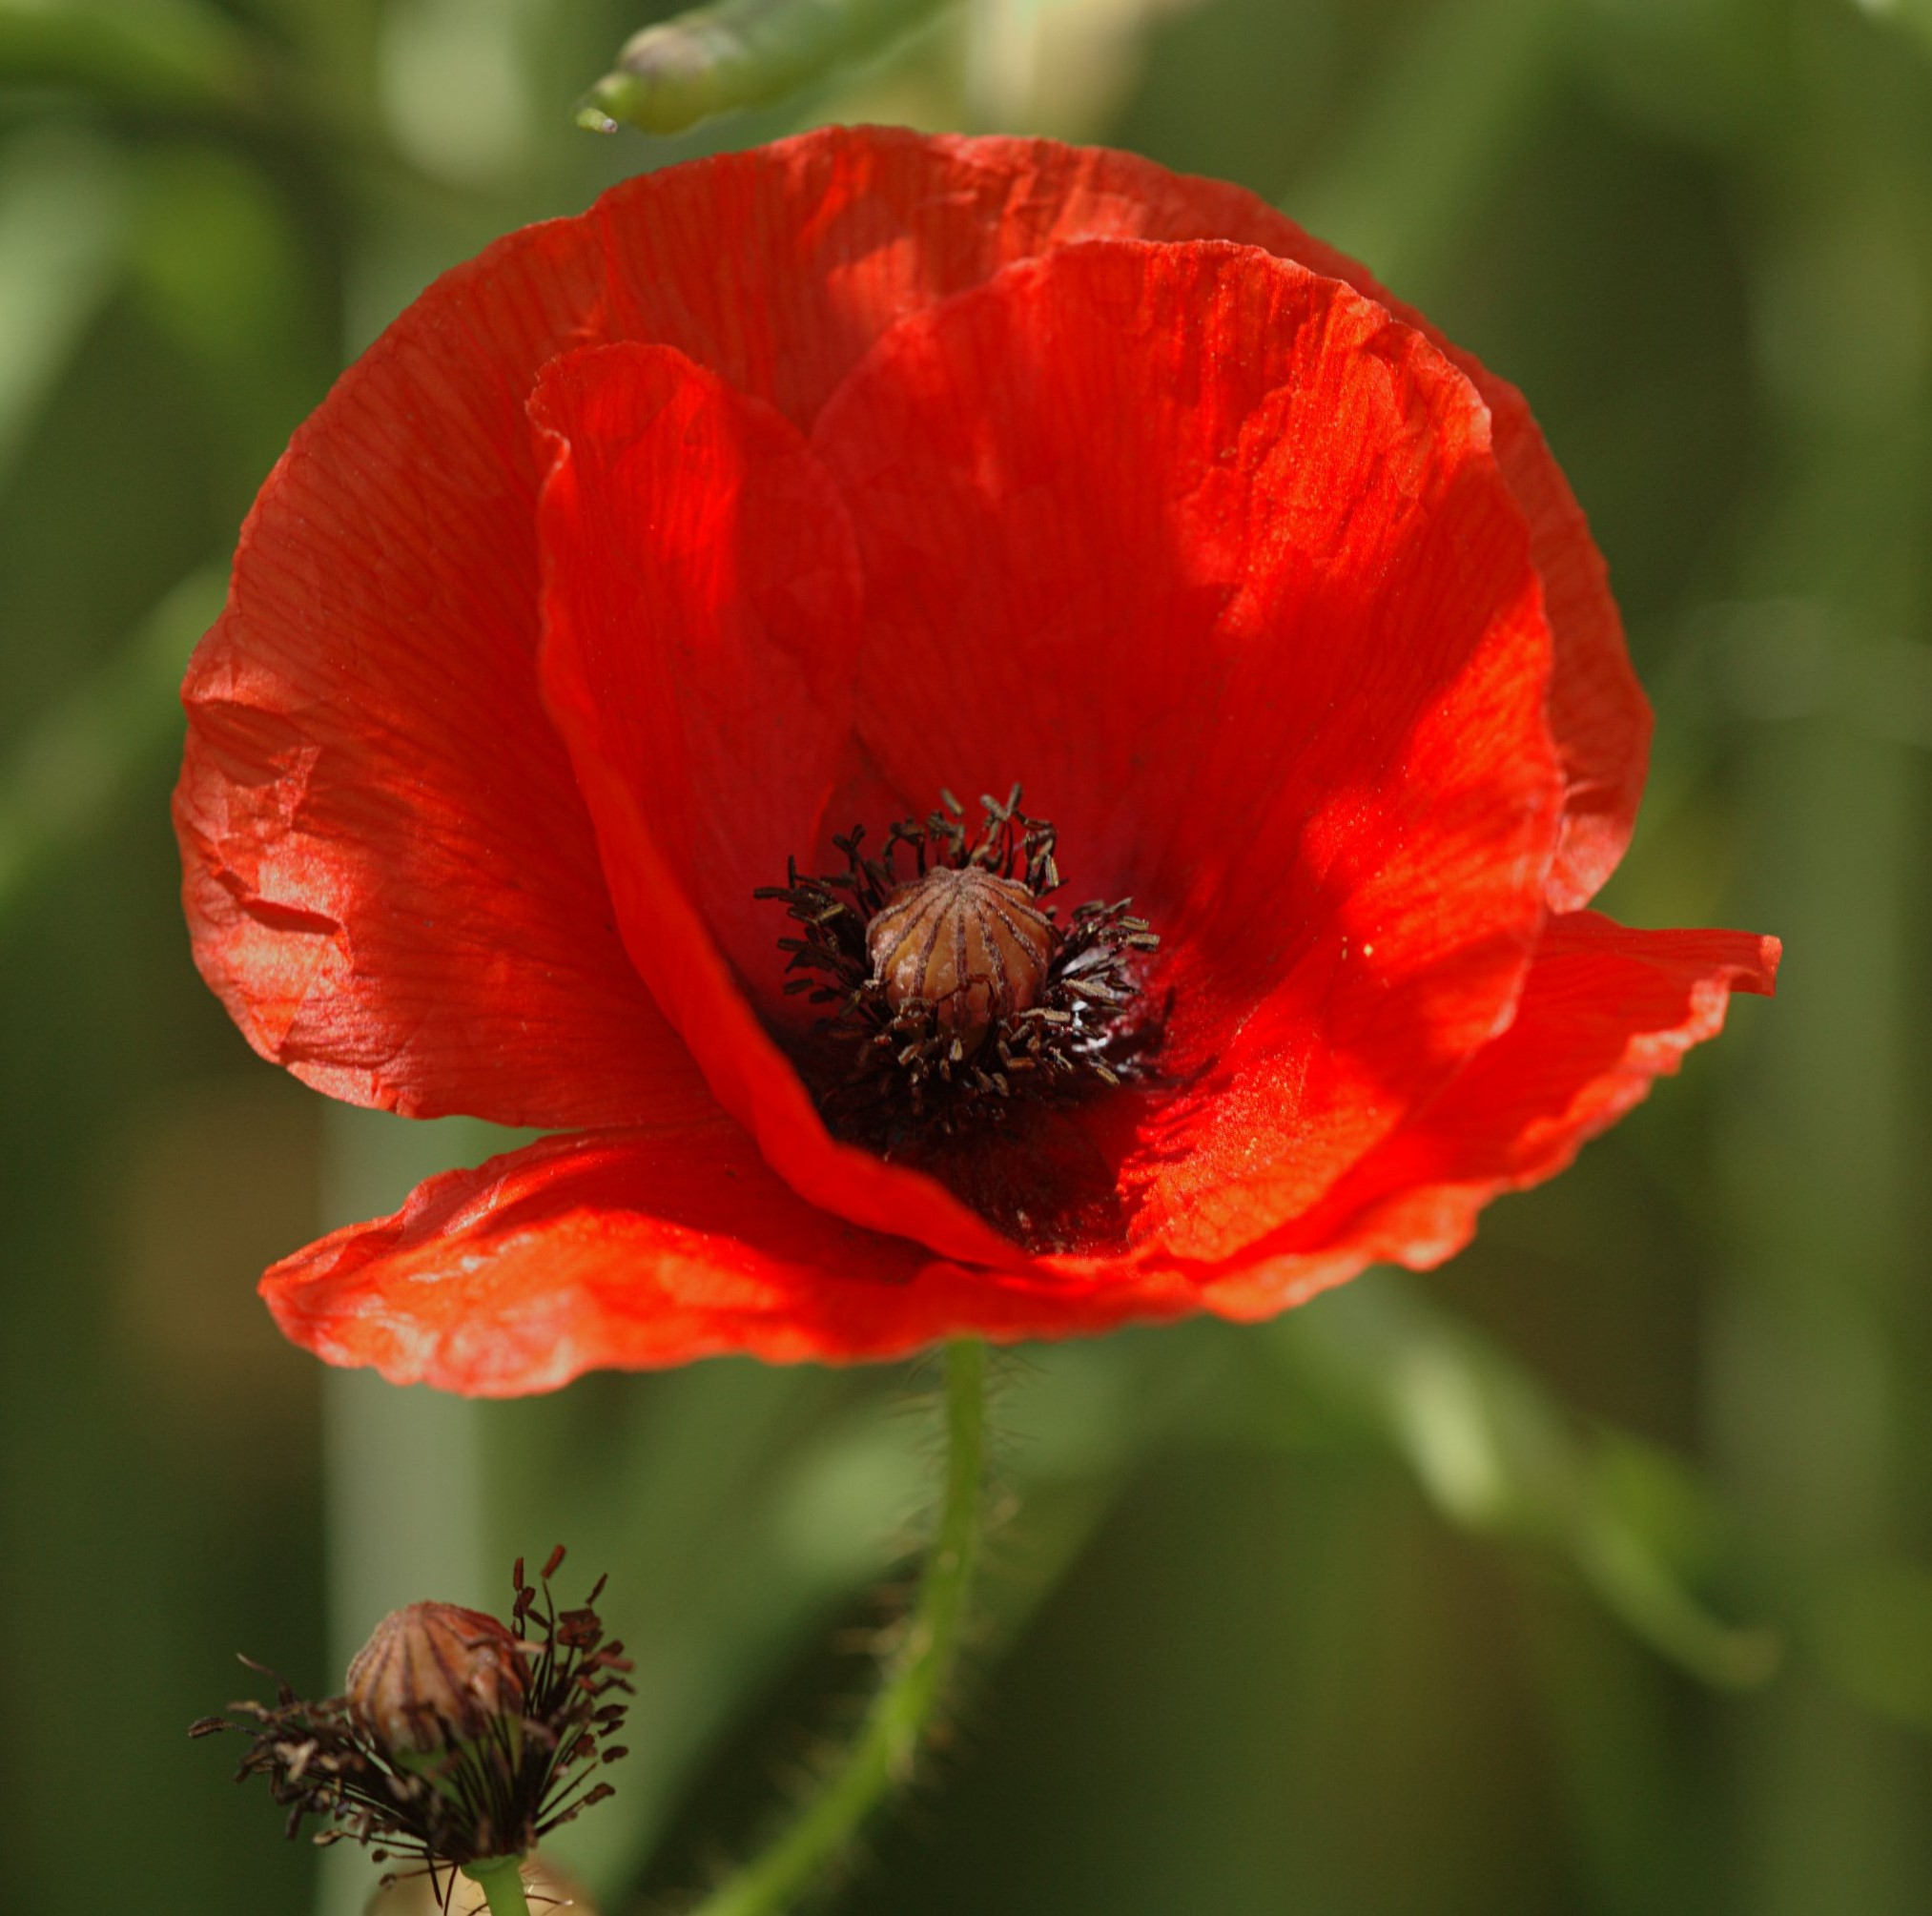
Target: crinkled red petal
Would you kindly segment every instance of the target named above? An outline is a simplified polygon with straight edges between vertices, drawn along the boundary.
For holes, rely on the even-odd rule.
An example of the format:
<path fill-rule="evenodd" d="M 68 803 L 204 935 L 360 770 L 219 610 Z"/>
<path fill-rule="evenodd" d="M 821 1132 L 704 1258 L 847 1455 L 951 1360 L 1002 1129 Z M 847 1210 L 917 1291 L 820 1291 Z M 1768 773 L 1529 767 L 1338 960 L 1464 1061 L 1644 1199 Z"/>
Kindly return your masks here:
<path fill-rule="evenodd" d="M 502 248 L 488 269 L 455 275 L 376 345 L 299 433 L 261 492 L 243 533 L 226 612 L 196 651 L 184 690 L 191 728 L 175 808 L 196 960 L 257 1050 L 330 1094 L 422 1117 L 459 1109 L 506 1123 L 566 1125 L 715 1115 L 702 1078 L 625 958 L 566 753 L 541 711 L 532 668 L 537 581 L 524 399 L 528 376 L 589 292 L 554 245 Z"/>
<path fill-rule="evenodd" d="M 1000 793 L 1023 779 L 1029 808 L 1057 822 L 1067 899 L 1131 896 L 1163 940 L 1149 994 L 1173 1002 L 1159 1070 L 1176 1093 L 1155 1099 L 1119 1173 L 1133 1204 L 1125 1236 L 1190 1257 L 1224 1255 L 1300 1212 L 1507 1020 L 1539 930 L 1564 791 L 1545 715 L 1551 644 L 1521 515 L 1490 455 L 1488 415 L 1466 381 L 1420 335 L 1341 284 L 1246 247 L 1094 241 L 1024 262 L 894 329 L 820 413 L 813 442 L 841 486 L 864 560 L 867 599 L 857 721 L 873 760 L 910 800 L 944 790 Z"/>
<path fill-rule="evenodd" d="M 191 735 L 176 806 L 197 961 L 256 1047 L 333 1094 L 423 1115 L 459 1108 L 508 1121 L 565 1124 L 699 1111 L 704 1096 L 625 960 L 605 905 L 590 824 L 535 696 L 537 474 L 523 409 L 542 364 L 563 350 L 628 337 L 670 343 L 804 424 L 891 323 L 1058 243 L 1089 237 L 1227 237 L 1300 259 L 1374 292 L 1365 274 L 1238 189 L 1180 177 L 1129 156 L 1033 142 L 931 140 L 904 132 L 832 129 L 783 145 L 652 174 L 612 191 L 587 215 L 514 234 L 431 288 L 340 382 L 265 485 L 239 549 L 228 610 L 198 652 L 186 686 Z M 1557 642 L 1550 708 L 1571 785 L 1565 843 L 1550 884 L 1559 904 L 1588 896 L 1622 849 L 1641 783 L 1648 715 L 1629 673 L 1599 559 L 1518 395 L 1460 355 L 1494 417 L 1498 460 L 1527 516 Z"/>
<path fill-rule="evenodd" d="M 1425 316 L 1387 292 L 1367 270 L 1243 189 L 1223 182 L 1174 174 L 1136 155 L 1037 141 L 951 138 L 936 141 L 971 162 L 1027 184 L 1014 195 L 999 243 L 1012 245 L 1014 226 L 1032 219 L 1040 233 L 1029 250 L 1088 237 L 1136 237 L 1161 241 L 1221 238 L 1257 246 L 1347 283 L 1423 333 L 1470 379 L 1491 414 L 1496 460 L 1526 518 L 1555 646 L 1549 715 L 1566 772 L 1567 796 L 1563 837 L 1548 878 L 1549 901 L 1558 912 L 1579 908 L 1599 889 L 1620 859 L 1634 827 L 1647 771 L 1652 716 L 1631 664 L 1606 568 L 1577 503 L 1520 392 L 1447 339 Z"/>
<path fill-rule="evenodd" d="M 900 1240 L 846 1224 L 800 1199 L 771 1173 L 752 1141 L 733 1126 L 709 1126 L 668 1134 L 623 1132 L 548 1139 L 472 1170 L 448 1173 L 423 1185 L 396 1217 L 341 1230 L 270 1269 L 261 1288 L 279 1326 L 290 1338 L 333 1364 L 373 1366 L 390 1380 L 492 1397 L 554 1389 L 592 1368 L 653 1368 L 726 1352 L 778 1362 L 881 1358 L 902 1354 L 951 1334 L 972 1332 L 1006 1340 L 1102 1330 L 1129 1317 L 1173 1316 L 1196 1308 L 1191 1285 L 1158 1273 L 1122 1283 L 959 1268 Z"/>
<path fill-rule="evenodd" d="M 1676 1071 L 1686 1051 L 1720 1031 L 1732 993 L 1772 994 L 1780 952 L 1778 939 L 1732 931 L 1641 931 L 1587 911 L 1552 918 L 1512 1023 L 1426 1106 L 1342 1180 L 1323 1202 L 1219 1274 L 1204 1274 L 1203 1303 L 1235 1318 L 1267 1316 L 1374 1262 L 1391 1262 L 1426 1269 L 1468 1244 L 1482 1207 L 1502 1192 L 1537 1184 L 1567 1167 L 1584 1143 L 1617 1121 L 1647 1095 L 1656 1077 Z"/>
<path fill-rule="evenodd" d="M 1422 332 L 1471 380 L 1493 417 L 1497 461 L 1527 519 L 1557 649 L 1549 705 L 1569 784 L 1564 838 L 1549 879 L 1551 904 L 1568 910 L 1586 902 L 1616 865 L 1633 828 L 1647 767 L 1651 714 L 1629 661 L 1605 567 L 1572 492 L 1521 395 L 1380 286 L 1367 271 L 1241 187 L 1172 173 L 1136 155 L 1038 140 L 941 136 L 864 128 L 824 130 L 777 146 L 667 172 L 612 191 L 587 217 L 605 219 L 615 270 L 605 324 L 674 344 L 806 425 L 876 336 L 904 316 L 986 279 L 1004 265 L 1082 238 L 1223 239 L 1257 246 L 1355 287 Z"/>

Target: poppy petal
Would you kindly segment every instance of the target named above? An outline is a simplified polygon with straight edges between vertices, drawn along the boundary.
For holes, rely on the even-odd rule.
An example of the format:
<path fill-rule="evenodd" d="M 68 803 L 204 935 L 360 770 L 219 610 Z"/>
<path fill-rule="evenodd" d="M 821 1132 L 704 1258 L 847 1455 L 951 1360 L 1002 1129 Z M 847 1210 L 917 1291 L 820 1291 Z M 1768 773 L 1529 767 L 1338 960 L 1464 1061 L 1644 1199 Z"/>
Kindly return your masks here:
<path fill-rule="evenodd" d="M 546 367 L 529 409 L 549 456 L 539 519 L 545 580 L 544 691 L 567 738 L 585 743 L 626 784 L 679 884 L 748 992 L 770 1017 L 789 1002 L 778 991 L 783 909 L 753 897 L 757 888 L 784 881 L 789 855 L 811 849 L 850 744 L 863 589 L 853 535 L 831 477 L 795 428 L 771 407 L 743 396 L 671 347 L 626 343 L 565 354 Z"/>
<path fill-rule="evenodd" d="M 545 1140 L 469 1171 L 448 1172 L 422 1185 L 395 1217 L 341 1229 L 270 1269 L 261 1288 L 280 1329 L 294 1341 L 333 1364 L 375 1366 L 387 1379 L 489 1397 L 549 1390 L 592 1368 L 654 1368 L 715 1354 L 745 1353 L 773 1362 L 896 1356 L 957 1332 L 1011 1339 L 1102 1330 L 1130 1317 L 1174 1316 L 1198 1308 L 1191 1284 L 1155 1273 L 1102 1285 L 1038 1274 L 970 1271 L 935 1259 L 914 1245 L 843 1223 L 799 1198 L 770 1170 L 750 1139 L 731 1125 L 667 1133 L 613 1132 Z"/>
<path fill-rule="evenodd" d="M 1549 710 L 1569 782 L 1564 835 L 1547 883 L 1552 909 L 1576 909 L 1600 888 L 1627 846 L 1646 776 L 1652 714 L 1630 663 L 1605 565 L 1581 512 L 1521 393 L 1382 287 L 1369 273 L 1243 187 L 1176 173 L 1134 155 L 1033 139 L 921 135 L 901 130 L 828 128 L 767 149 L 668 170 L 615 189 L 586 217 L 602 222 L 612 271 L 599 336 L 654 338 L 673 343 L 806 426 L 878 335 L 901 317 L 985 280 L 1007 264 L 1079 239 L 1225 240 L 1256 246 L 1352 286 L 1422 333 L 1470 380 L 1492 416 L 1496 460 L 1526 518 L 1556 645 Z"/>
<path fill-rule="evenodd" d="M 1522 518 L 1490 454 L 1488 416 L 1467 382 L 1422 337 L 1345 286 L 1257 251 L 1229 245 L 1089 242 L 1025 262 L 894 329 L 821 413 L 813 441 L 843 486 L 866 566 L 868 647 L 860 662 L 859 728 L 873 758 L 910 798 L 1025 785 L 1029 809 L 1055 819 L 1069 897 L 1130 894 L 1164 941 L 1152 989 L 1171 999 L 1161 1074 L 1184 1085 L 1122 1171 L 1140 1205 L 1132 1238 L 1160 1235 L 1179 1256 L 1224 1255 L 1295 1214 L 1507 1020 L 1540 926 L 1564 788 L 1545 717 L 1551 644 Z"/>
<path fill-rule="evenodd" d="M 1686 1051 L 1720 1031 L 1732 992 L 1772 995 L 1780 950 L 1778 940 L 1735 931 L 1634 931 L 1589 911 L 1552 918 L 1513 1021 L 1442 1091 L 1341 1181 L 1318 1206 L 1251 1249 L 1237 1267 L 1209 1279 L 1202 1297 L 1210 1308 L 1234 1317 L 1267 1316 L 1376 1261 L 1431 1268 L 1469 1243 L 1481 1208 L 1498 1194 L 1542 1182 L 1569 1165 L 1584 1143 L 1617 1121 L 1647 1095 L 1656 1077 L 1676 1071 Z"/>
<path fill-rule="evenodd" d="M 298 434 L 262 491 L 241 537 L 227 610 L 195 655 L 183 691 L 191 728 L 175 806 L 196 961 L 257 1050 L 331 1095 L 424 1117 L 459 1109 L 507 1123 L 562 1124 L 705 1118 L 717 1110 L 692 1062 L 628 964 L 611 918 L 591 832 L 562 745 L 542 715 L 531 667 L 536 579 L 522 409 L 499 414 L 477 398 L 542 348 L 559 287 L 527 250 L 486 277 L 473 271 L 379 343 Z"/>
<path fill-rule="evenodd" d="M 761 1026 L 745 987 L 777 1000 L 784 912 L 752 896 L 756 885 L 784 881 L 788 851 L 816 844 L 819 819 L 850 746 L 851 657 L 858 643 L 860 581 L 846 516 L 824 469 L 793 426 L 668 348 L 625 345 L 569 354 L 548 367 L 530 406 L 551 465 L 537 510 L 545 560 L 543 686 L 595 820 L 611 898 L 632 960 L 693 1051 L 722 1104 L 754 1132 L 772 1165 L 799 1190 L 853 1220 L 979 1261 L 1017 1261 L 1013 1247 L 932 1181 L 830 1140 L 794 1070 Z"/>
<path fill-rule="evenodd" d="M 1029 224 L 1037 237 L 1017 241 L 1030 251 L 1085 238 L 1126 237 L 1169 241 L 1220 238 L 1256 246 L 1352 286 L 1419 331 L 1470 379 L 1491 414 L 1495 457 L 1526 520 L 1555 644 L 1549 713 L 1566 773 L 1568 791 L 1563 836 L 1546 884 L 1554 910 L 1576 910 L 1599 889 L 1620 859 L 1634 827 L 1647 771 L 1653 716 L 1630 661 L 1606 567 L 1572 491 L 1520 392 L 1444 336 L 1426 317 L 1389 294 L 1367 270 L 1243 188 L 1225 182 L 1174 174 L 1138 155 L 1029 140 L 951 136 L 935 142 L 967 165 L 1003 175 L 1015 183 L 1000 244 L 1009 250 Z"/>

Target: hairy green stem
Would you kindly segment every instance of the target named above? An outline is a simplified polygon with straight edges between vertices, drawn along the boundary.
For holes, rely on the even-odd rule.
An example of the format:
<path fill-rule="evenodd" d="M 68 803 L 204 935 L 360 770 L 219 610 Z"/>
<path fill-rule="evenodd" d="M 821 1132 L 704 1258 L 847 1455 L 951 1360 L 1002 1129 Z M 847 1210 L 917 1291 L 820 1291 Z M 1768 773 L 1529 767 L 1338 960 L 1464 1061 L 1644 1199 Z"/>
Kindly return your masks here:
<path fill-rule="evenodd" d="M 483 1887 L 491 1916 L 531 1916 L 522 1876 L 523 1858 L 504 1857 L 484 1860 L 463 1865 L 462 1873 Z"/>
<path fill-rule="evenodd" d="M 914 1607 L 853 1742 L 771 1844 L 702 1903 L 692 1916 L 779 1916 L 836 1863 L 871 1814 L 911 1778 L 918 1749 L 956 1660 L 979 1542 L 985 1457 L 985 1345 L 977 1339 L 957 1339 L 945 1351 L 947 1453 L 943 1502 Z"/>

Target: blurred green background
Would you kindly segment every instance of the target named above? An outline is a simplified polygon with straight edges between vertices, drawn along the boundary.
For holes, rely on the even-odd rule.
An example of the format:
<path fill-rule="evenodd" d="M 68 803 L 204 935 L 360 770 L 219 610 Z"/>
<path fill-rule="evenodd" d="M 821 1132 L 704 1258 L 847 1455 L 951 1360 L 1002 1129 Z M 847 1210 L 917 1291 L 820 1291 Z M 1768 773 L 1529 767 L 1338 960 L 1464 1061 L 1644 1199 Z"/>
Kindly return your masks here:
<path fill-rule="evenodd" d="M 861 1633 L 927 1495 L 920 1375 L 706 1366 L 657 1377 L 594 1377 L 550 1399 L 478 1407 L 322 1370 L 280 1346 L 251 1290 L 260 1267 L 325 1226 L 390 1207 L 418 1176 L 492 1147 L 480 1125 L 405 1123 L 328 1106 L 251 1056 L 189 966 L 166 806 L 180 730 L 172 686 L 218 597 L 239 517 L 283 441 L 339 370 L 431 276 L 517 221 L 575 209 L 624 174 L 836 117 L 1099 138 L 1250 185 L 1348 250 L 1528 392 L 1606 548 L 1660 725 L 1640 837 L 1604 903 L 1637 924 L 1743 924 L 1788 939 L 1786 983 L 1554 1185 L 1498 1205 L 1471 1252 L 1428 1280 L 1376 1273 L 1271 1328 L 1194 1326 L 1007 1358 L 1000 1381 L 1002 1524 L 973 1665 L 928 1787 L 880 1831 L 840 1906 L 854 1913 L 1901 1916 L 1932 1910 L 1932 1302 L 1927 1280 L 1926 834 L 1932 682 L 1932 3 L 1899 0 L 976 0 L 800 99 L 668 142 L 575 132 L 569 108 L 647 13 L 618 0 L 0 0 L 0 1776 L 8 1908 L 221 1912 L 360 1908 L 370 1866 L 279 1842 L 265 1794 L 229 1787 L 233 1749 L 185 1741 L 186 1721 L 245 1688 L 238 1647 L 322 1691 L 383 1608 L 420 1595 L 493 1603 L 514 1555 L 569 1541 L 565 1592 L 605 1567 L 640 1684 L 620 1796 L 565 1848 L 608 1912 L 668 1906 L 733 1848 L 864 1682 Z"/>

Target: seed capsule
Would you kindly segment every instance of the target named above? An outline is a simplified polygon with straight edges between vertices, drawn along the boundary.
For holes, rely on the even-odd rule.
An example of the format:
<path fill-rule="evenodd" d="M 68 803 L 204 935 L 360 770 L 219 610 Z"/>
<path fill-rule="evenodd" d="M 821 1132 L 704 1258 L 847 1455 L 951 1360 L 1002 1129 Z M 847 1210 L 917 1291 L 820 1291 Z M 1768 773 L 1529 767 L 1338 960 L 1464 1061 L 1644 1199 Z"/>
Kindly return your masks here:
<path fill-rule="evenodd" d="M 867 927 L 866 941 L 874 978 L 894 1008 L 915 999 L 933 1002 L 937 1023 L 970 1055 L 998 1020 L 1034 1007 L 1045 983 L 1055 930 L 1026 886 L 972 865 L 962 869 L 936 868 L 893 894 Z"/>
<path fill-rule="evenodd" d="M 367 1732 L 390 1750 L 431 1754 L 482 1734 L 493 1719 L 522 1713 L 525 1691 L 518 1638 L 494 1617 L 466 1608 L 439 1602 L 417 1602 L 389 1613 L 352 1661 L 347 1674 L 347 1694 L 353 1712 Z"/>

